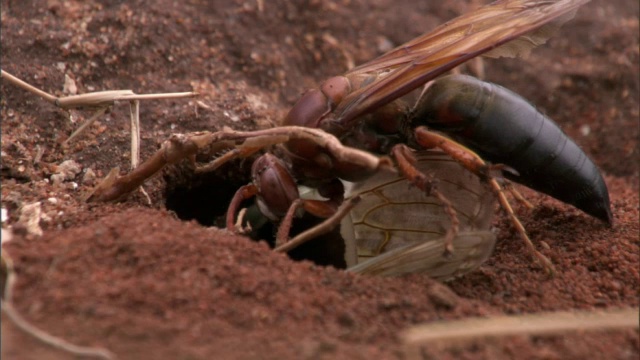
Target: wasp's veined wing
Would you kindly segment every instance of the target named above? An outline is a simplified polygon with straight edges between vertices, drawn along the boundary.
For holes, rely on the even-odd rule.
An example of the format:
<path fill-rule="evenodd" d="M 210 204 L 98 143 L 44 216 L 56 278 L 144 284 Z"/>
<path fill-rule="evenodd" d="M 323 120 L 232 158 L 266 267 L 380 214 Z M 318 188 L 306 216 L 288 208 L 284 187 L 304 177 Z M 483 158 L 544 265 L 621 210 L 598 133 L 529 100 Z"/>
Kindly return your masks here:
<path fill-rule="evenodd" d="M 534 1 L 516 0 L 501 0 L 449 21 L 430 32 L 406 43 L 373 60 L 351 70 L 344 75 L 349 78 L 354 78 L 364 75 L 379 75 L 377 80 L 350 93 L 335 109 L 333 118 L 344 126 L 359 116 L 396 99 L 406 94 L 447 71 L 477 56 L 517 56 L 545 42 L 558 27 L 573 17 L 578 7 L 591 0 Z"/>

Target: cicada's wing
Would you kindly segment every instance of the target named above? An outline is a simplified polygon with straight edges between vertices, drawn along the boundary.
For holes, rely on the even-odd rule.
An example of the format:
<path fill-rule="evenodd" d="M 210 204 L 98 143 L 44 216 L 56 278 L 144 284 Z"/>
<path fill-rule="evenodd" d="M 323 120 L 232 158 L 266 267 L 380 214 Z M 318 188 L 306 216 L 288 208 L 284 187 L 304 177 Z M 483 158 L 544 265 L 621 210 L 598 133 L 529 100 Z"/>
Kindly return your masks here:
<path fill-rule="evenodd" d="M 532 0 L 502 0 L 493 3 L 445 23 L 434 30 L 411 41 L 373 60 L 355 68 L 344 75 L 352 80 L 375 74 L 377 79 L 350 93 L 338 106 L 334 111 L 334 119 L 344 125 L 357 117 L 404 95 L 449 70 L 477 56 L 517 56 L 545 42 L 560 25 L 573 17 L 578 7 L 590 0 L 562 0 L 558 1 Z"/>
<path fill-rule="evenodd" d="M 424 150 L 415 153 L 416 167 L 438 179 L 437 185 L 439 192 L 449 200 L 457 216 L 460 233 L 454 240 L 454 253 L 452 257 L 444 257 L 444 238 L 451 226 L 451 218 L 440 200 L 429 194 L 416 190 L 402 175 L 381 172 L 361 182 L 347 184 L 346 196 L 359 195 L 360 201 L 341 222 L 341 234 L 346 244 L 345 259 L 353 272 L 387 275 L 397 275 L 409 272 L 424 272 L 433 277 L 444 279 L 471 271 L 487 259 L 493 249 L 495 237 L 490 230 L 495 210 L 495 199 L 493 194 L 479 178 L 466 170 L 446 154 L 435 150 Z"/>
<path fill-rule="evenodd" d="M 362 274 L 389 276 L 395 276 L 410 273 L 423 273 L 437 280 L 445 281 L 469 272 L 477 268 L 486 261 L 493 251 L 496 240 L 495 233 L 488 231 L 479 231 L 460 233 L 454 238 L 454 252 L 449 256 L 444 256 L 444 244 L 443 239 L 437 239 L 392 250 L 372 258 L 347 269 L 347 271 Z"/>

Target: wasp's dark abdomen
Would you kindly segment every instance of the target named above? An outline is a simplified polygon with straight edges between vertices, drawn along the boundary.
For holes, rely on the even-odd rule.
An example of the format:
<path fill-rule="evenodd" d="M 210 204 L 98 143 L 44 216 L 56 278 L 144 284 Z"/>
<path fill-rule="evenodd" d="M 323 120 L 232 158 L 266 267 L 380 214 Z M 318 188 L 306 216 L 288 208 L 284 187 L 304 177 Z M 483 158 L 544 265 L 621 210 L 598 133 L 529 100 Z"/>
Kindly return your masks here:
<path fill-rule="evenodd" d="M 542 114 L 520 96 L 502 87 L 467 76 L 454 75 L 442 78 L 433 83 L 419 101 L 413 116 L 414 126 L 425 125 L 432 129 L 444 132 L 459 142 L 469 147 L 490 162 L 504 164 L 516 170 L 520 175 L 505 174 L 510 179 L 562 201 L 573 205 L 589 214 L 609 223 L 612 218 L 607 187 L 597 167 L 577 145 L 550 119 Z"/>

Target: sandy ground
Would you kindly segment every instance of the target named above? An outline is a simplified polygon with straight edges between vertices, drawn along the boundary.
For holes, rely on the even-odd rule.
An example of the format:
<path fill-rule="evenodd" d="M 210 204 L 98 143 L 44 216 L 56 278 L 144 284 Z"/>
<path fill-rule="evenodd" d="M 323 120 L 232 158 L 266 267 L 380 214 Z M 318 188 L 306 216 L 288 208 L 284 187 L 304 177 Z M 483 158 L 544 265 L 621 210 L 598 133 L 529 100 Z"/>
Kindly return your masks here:
<path fill-rule="evenodd" d="M 639 306 L 639 290 L 638 2 L 629 0 L 593 0 L 547 44 L 525 59 L 487 60 L 486 79 L 516 91 L 555 119 L 601 168 L 610 191 L 614 221 L 612 229 L 569 206 L 529 190 L 522 190 L 535 208 L 516 210 L 537 247 L 554 262 L 559 274 L 549 279 L 533 261 L 504 216 L 497 218 L 498 244 L 492 257 L 478 270 L 443 286 L 422 275 L 384 278 L 361 276 L 272 253 L 265 242 L 255 242 L 217 230 L 232 193 L 249 179 L 247 162 L 233 163 L 207 178 L 192 178 L 184 168 L 164 173 L 145 184 L 153 204 L 137 193 L 119 204 L 87 204 L 81 199 L 112 167 L 129 168 L 129 108 L 118 104 L 69 147 L 62 144 L 89 112 L 73 112 L 74 123 L 65 112 L 3 81 L 1 89 L 2 141 L 2 209 L 8 213 L 1 226 L 13 236 L 2 248 L 13 258 L 17 279 L 12 296 L 16 307 L 30 323 L 76 344 L 105 347 L 123 359 L 194 359 L 407 358 L 398 333 L 412 325 L 439 320 L 563 310 L 592 310 Z M 63 95 L 66 74 L 75 82 L 78 93 L 129 88 L 140 93 L 196 90 L 202 95 L 196 99 L 142 102 L 142 159 L 150 156 L 171 133 L 203 130 L 263 128 L 277 124 L 301 93 L 326 78 L 342 72 L 479 5 L 481 1 L 430 2 L 372 0 L 330 1 L 187 1 L 1 1 L 2 69 L 54 94 Z M 520 337 L 425 349 L 423 355 L 435 358 L 638 359 L 640 348 L 637 330 Z M 74 357 L 40 344 L 17 329 L 2 315 L 2 357 L 9 359 L 70 359 Z M 19 219 L 23 208 L 35 202 L 41 202 L 43 236 L 32 235 Z M 81 170 L 58 184 L 53 177 L 64 160 L 76 160 Z"/>

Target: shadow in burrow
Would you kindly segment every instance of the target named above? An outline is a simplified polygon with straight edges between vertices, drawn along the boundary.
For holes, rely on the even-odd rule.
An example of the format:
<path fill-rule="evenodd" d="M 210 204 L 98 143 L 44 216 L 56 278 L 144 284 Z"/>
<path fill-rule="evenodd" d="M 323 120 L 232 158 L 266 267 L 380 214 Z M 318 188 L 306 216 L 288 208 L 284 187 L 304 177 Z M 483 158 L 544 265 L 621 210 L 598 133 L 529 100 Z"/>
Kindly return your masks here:
<path fill-rule="evenodd" d="M 185 221 L 194 220 L 204 226 L 225 227 L 227 207 L 236 191 L 242 186 L 247 184 L 251 181 L 250 170 L 254 158 L 232 161 L 222 166 L 215 171 L 204 173 L 196 173 L 192 164 L 188 161 L 183 161 L 164 170 L 163 175 L 166 185 L 164 192 L 164 201 L 167 209 L 174 212 L 180 219 Z M 292 250 L 288 254 L 290 258 L 297 261 L 302 260 L 309 260 L 320 266 L 332 266 L 342 269 L 346 268 L 346 263 L 344 258 L 345 246 L 338 227 L 326 234 L 318 237 Z M 252 230 L 247 236 L 255 241 L 266 241 L 272 249 L 275 244 L 275 236 L 277 229 L 277 225 L 267 219 L 258 210 L 254 199 L 250 199 L 243 202 L 241 208 L 247 208 L 246 219 L 250 222 Z M 294 236 L 323 221 L 306 213 L 302 218 L 295 218 L 290 236 Z M 197 158 L 198 163 L 203 163 L 211 159 Z"/>

